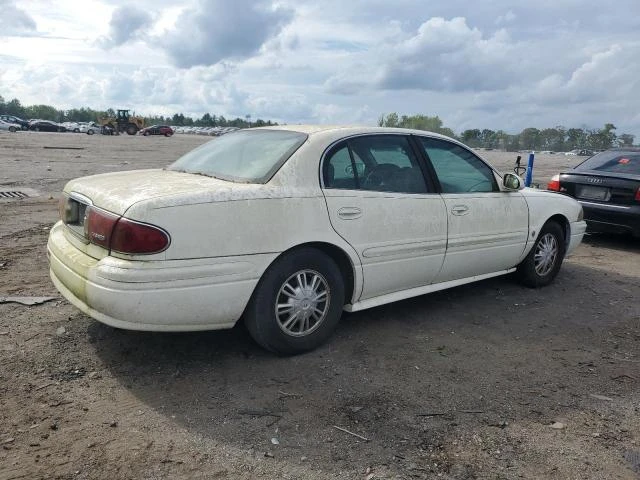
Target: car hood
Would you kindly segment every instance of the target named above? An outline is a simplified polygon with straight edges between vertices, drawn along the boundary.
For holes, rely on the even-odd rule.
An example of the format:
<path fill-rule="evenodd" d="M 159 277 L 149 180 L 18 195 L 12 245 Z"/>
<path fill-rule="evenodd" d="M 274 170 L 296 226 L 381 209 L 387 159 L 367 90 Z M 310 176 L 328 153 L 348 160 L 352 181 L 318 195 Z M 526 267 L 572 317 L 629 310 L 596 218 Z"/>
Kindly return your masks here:
<path fill-rule="evenodd" d="M 248 199 L 275 198 L 294 195 L 305 196 L 305 192 L 293 192 L 288 189 L 260 184 L 252 184 L 236 183 L 206 176 L 160 169 L 151 169 L 103 174 L 76 179 L 68 182 L 64 189 L 66 193 L 74 192 L 88 198 L 96 206 L 122 216 L 134 205 L 146 208 L 164 208 L 173 206 Z"/>

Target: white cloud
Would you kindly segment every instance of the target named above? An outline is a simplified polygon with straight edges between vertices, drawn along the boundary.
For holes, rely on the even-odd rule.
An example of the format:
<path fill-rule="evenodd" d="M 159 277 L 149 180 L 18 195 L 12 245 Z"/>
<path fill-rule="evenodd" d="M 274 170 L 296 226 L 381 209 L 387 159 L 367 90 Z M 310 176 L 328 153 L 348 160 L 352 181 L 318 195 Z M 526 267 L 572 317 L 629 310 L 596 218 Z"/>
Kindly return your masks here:
<path fill-rule="evenodd" d="M 27 36 L 35 33 L 37 29 L 37 25 L 35 21 L 24 9 L 17 6 L 10 0 L 0 0 L 0 36 Z"/>
<path fill-rule="evenodd" d="M 293 11 L 267 1 L 237 0 L 230 2 L 223 0 L 200 0 L 193 8 L 185 9 L 175 23 L 175 27 L 157 39 L 159 44 L 163 45 L 171 59 L 178 67 L 187 68 L 199 65 L 213 65 L 225 59 L 247 58 L 256 53 L 265 42 L 277 34 L 293 17 Z"/>
<path fill-rule="evenodd" d="M 432 18 L 420 25 L 416 34 L 398 44 L 391 47 L 386 61 L 378 75 L 378 83 L 381 87 L 391 89 L 420 89 L 442 91 L 450 91 L 495 90 L 504 87 L 514 80 L 515 66 L 510 62 L 514 49 L 514 43 L 505 30 L 500 30 L 486 38 L 478 28 L 469 28 L 465 18 L 459 17 L 449 20 L 437 17 Z"/>
<path fill-rule="evenodd" d="M 144 33 L 153 24 L 153 17 L 149 12 L 133 5 L 126 5 L 118 7 L 113 11 L 110 23 L 109 33 L 106 37 L 101 37 L 98 42 L 103 48 L 109 48 L 122 45 Z"/>

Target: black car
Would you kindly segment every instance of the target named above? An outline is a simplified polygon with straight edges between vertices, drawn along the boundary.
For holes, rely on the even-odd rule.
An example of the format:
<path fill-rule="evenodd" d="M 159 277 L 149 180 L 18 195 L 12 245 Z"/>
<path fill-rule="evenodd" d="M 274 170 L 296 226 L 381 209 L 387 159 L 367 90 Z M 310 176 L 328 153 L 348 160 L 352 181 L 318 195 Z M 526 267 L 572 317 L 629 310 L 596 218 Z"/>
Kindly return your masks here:
<path fill-rule="evenodd" d="M 8 123 L 11 123 L 20 125 L 23 130 L 24 130 L 28 129 L 29 125 L 29 121 L 20 118 L 12 115 L 0 115 L 0 120 L 2 120 Z"/>
<path fill-rule="evenodd" d="M 66 132 L 66 128 L 54 122 L 43 120 L 35 121 L 29 124 L 29 130 L 35 131 L 50 132 Z"/>
<path fill-rule="evenodd" d="M 589 229 L 596 231 L 621 232 L 628 232 L 636 237 L 640 237 L 640 148 L 619 148 L 605 151 L 592 156 L 569 171 L 554 176 L 547 186 L 548 190 L 554 190 L 574 197 L 582 204 L 584 211 L 584 218 L 587 222 Z"/>

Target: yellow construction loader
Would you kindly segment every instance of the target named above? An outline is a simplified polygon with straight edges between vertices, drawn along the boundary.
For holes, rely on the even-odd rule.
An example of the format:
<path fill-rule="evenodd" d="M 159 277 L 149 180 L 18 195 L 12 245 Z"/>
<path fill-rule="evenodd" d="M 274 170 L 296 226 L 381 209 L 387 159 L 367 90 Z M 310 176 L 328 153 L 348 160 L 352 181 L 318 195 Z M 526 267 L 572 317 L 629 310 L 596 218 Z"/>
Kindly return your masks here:
<path fill-rule="evenodd" d="M 117 134 L 125 132 L 130 135 L 135 135 L 138 131 L 144 127 L 144 120 L 142 117 L 132 116 L 129 115 L 129 110 L 125 110 L 119 109 L 117 113 L 116 117 L 103 117 L 98 119 L 98 123 L 102 126 L 116 133 Z"/>

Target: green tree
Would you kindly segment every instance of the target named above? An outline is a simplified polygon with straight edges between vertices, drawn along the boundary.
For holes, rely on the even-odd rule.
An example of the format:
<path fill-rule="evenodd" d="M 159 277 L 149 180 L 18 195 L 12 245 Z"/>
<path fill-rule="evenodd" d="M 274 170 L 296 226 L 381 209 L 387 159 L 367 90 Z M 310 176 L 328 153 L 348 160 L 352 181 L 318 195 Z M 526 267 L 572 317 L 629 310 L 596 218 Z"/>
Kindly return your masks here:
<path fill-rule="evenodd" d="M 565 145 L 565 150 L 571 150 L 583 147 L 587 145 L 586 139 L 587 135 L 585 131 L 581 128 L 571 128 L 567 130 Z"/>
<path fill-rule="evenodd" d="M 606 150 L 616 144 L 617 137 L 615 133 L 616 127 L 610 123 L 606 123 L 602 129 L 589 131 L 587 138 L 587 145 L 591 148 L 597 150 Z"/>
<path fill-rule="evenodd" d="M 539 149 L 540 141 L 540 131 L 536 128 L 526 128 L 521 132 L 520 137 L 521 143 L 525 149 L 532 150 Z"/>
<path fill-rule="evenodd" d="M 5 110 L 6 114 L 12 115 L 20 117 L 25 117 L 25 110 L 18 99 L 14 98 L 5 105 Z"/>
<path fill-rule="evenodd" d="M 380 117 L 378 121 L 378 125 L 382 127 L 387 127 L 394 128 L 399 127 L 399 119 L 398 114 L 394 112 L 387 115 L 383 114 Z"/>
<path fill-rule="evenodd" d="M 627 133 L 619 135 L 618 138 L 618 145 L 622 147 L 632 146 L 634 141 L 635 136 L 631 134 L 625 134 Z"/>
<path fill-rule="evenodd" d="M 378 121 L 378 125 L 381 126 L 394 128 L 395 127 L 429 131 L 439 133 L 453 137 L 455 137 L 455 133 L 450 128 L 444 127 L 441 119 L 437 116 L 432 117 L 420 114 L 409 116 L 403 114 L 400 118 L 397 113 L 394 112 L 387 115 L 382 115 Z"/>
<path fill-rule="evenodd" d="M 469 146 L 473 147 L 477 147 L 481 146 L 482 133 L 480 129 L 469 129 L 462 132 L 461 137 L 462 141 Z"/>
<path fill-rule="evenodd" d="M 560 126 L 553 128 L 547 128 L 540 131 L 540 142 L 539 147 L 545 150 L 560 151 L 564 150 L 565 139 L 566 133 L 564 127 Z"/>

